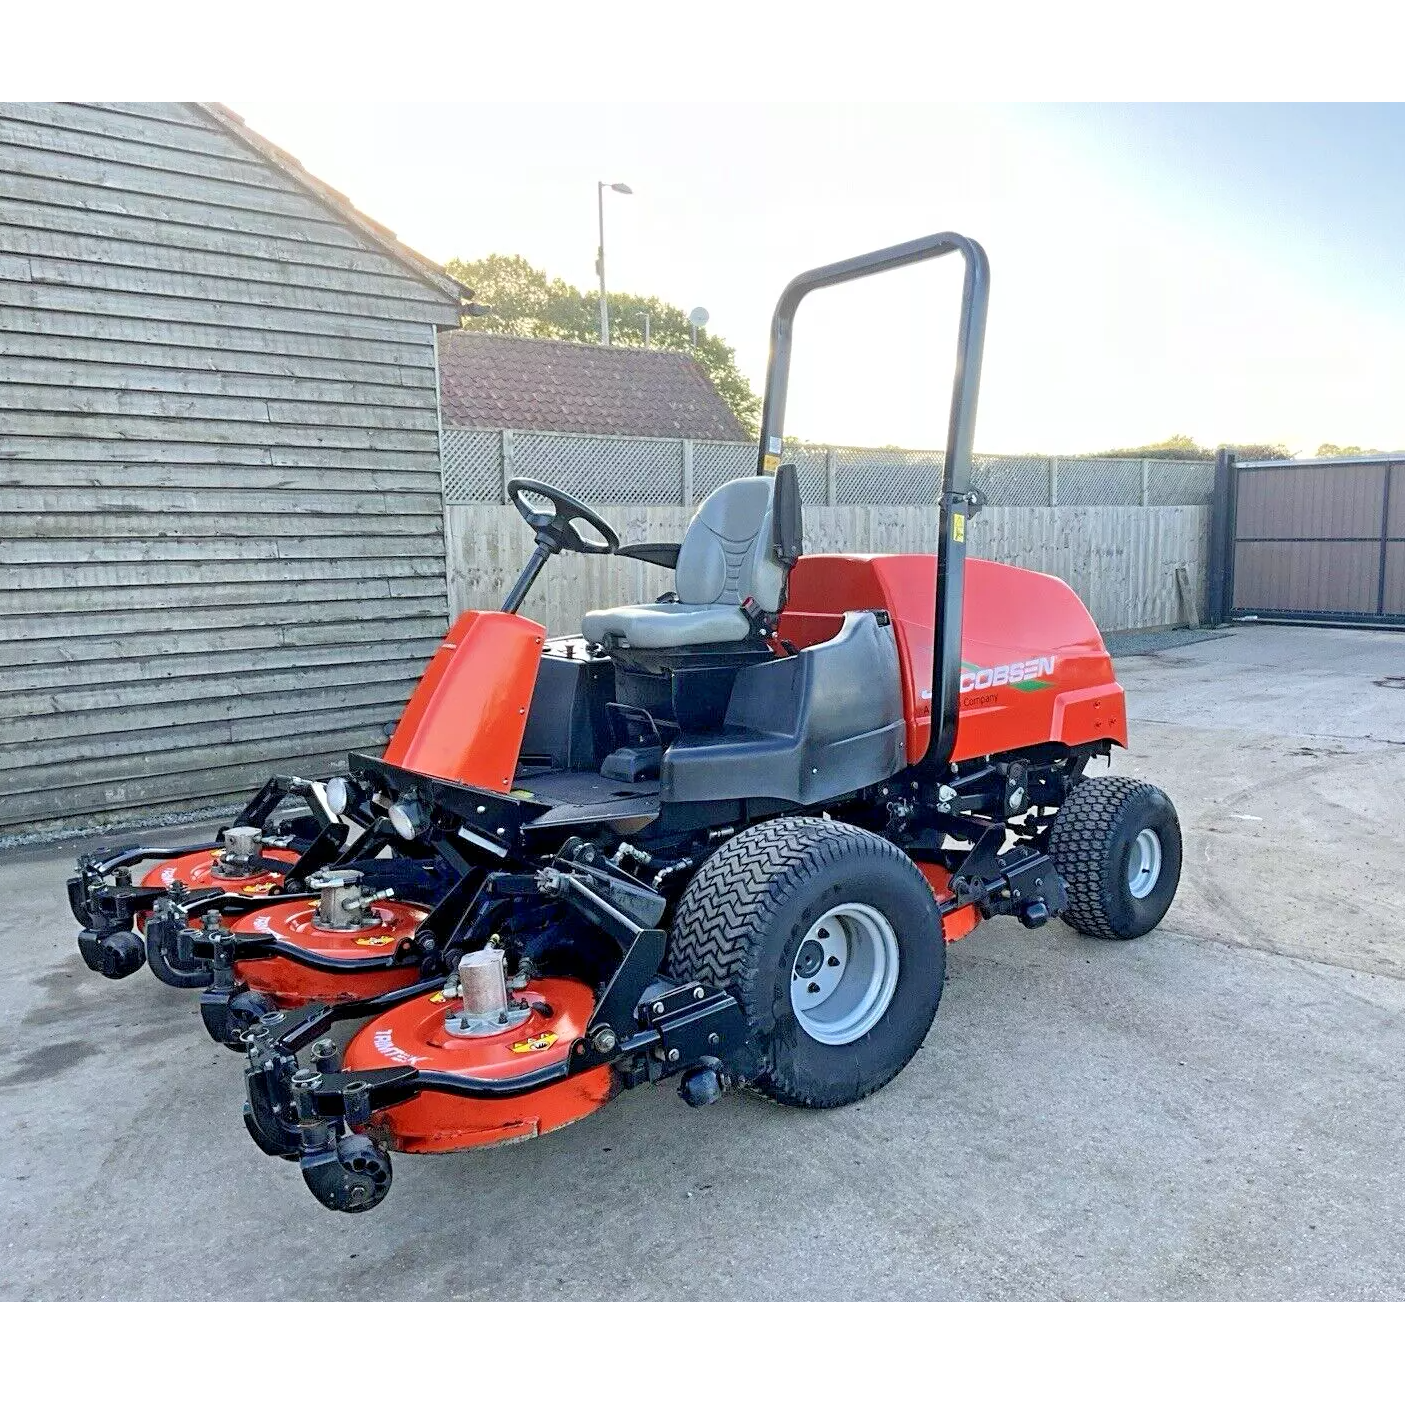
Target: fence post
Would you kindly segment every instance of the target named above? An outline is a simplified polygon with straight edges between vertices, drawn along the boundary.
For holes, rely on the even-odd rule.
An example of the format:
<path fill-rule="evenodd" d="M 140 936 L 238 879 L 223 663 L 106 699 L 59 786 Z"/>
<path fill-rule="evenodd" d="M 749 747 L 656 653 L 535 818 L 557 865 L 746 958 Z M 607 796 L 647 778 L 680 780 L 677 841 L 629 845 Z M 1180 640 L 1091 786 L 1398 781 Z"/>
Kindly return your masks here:
<path fill-rule="evenodd" d="M 514 432 L 510 429 L 503 429 L 500 433 L 501 440 L 500 451 L 499 503 L 508 504 L 507 483 L 515 474 L 514 459 L 515 455 Z"/>
<path fill-rule="evenodd" d="M 1234 522 L 1236 502 L 1236 460 L 1233 452 L 1222 448 L 1216 453 L 1214 494 L 1212 503 L 1207 566 L 1207 604 L 1205 624 L 1212 628 L 1224 625 L 1233 607 Z"/>
<path fill-rule="evenodd" d="M 681 442 L 681 469 L 680 486 L 681 504 L 685 507 L 693 506 L 694 444 L 690 438 L 683 438 Z"/>
<path fill-rule="evenodd" d="M 1150 505 L 1150 460 L 1142 457 L 1141 464 L 1141 480 L 1140 503 L 1144 507 Z"/>
<path fill-rule="evenodd" d="M 1060 461 L 1057 457 L 1051 457 L 1048 462 L 1049 505 L 1055 508 L 1058 504 L 1058 481 Z"/>
<path fill-rule="evenodd" d="M 833 446 L 828 446 L 826 450 L 825 471 L 825 501 L 827 505 L 832 506 L 837 505 L 838 497 L 838 490 L 837 479 L 838 475 L 837 458 L 837 449 Z"/>

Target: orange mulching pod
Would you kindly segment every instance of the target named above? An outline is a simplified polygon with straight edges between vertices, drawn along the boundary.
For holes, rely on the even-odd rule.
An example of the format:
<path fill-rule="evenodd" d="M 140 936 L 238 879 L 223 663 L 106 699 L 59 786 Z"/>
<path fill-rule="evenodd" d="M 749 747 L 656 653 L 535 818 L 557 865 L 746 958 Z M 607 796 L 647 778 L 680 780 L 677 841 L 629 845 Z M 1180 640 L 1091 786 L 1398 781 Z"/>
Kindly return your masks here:
<path fill-rule="evenodd" d="M 291 958 L 277 955 L 234 963 L 234 975 L 252 990 L 268 995 L 281 1007 L 298 1006 L 313 1002 L 340 1003 L 385 994 L 418 981 L 419 969 L 414 963 L 388 969 L 383 963 L 402 940 L 412 936 L 428 912 L 423 906 L 392 900 L 377 901 L 372 908 L 377 924 L 354 930 L 332 930 L 316 924 L 317 902 L 303 898 L 272 906 L 234 918 L 229 927 L 235 934 L 271 936 L 315 955 L 368 963 L 366 970 L 327 971 L 304 965 Z"/>
<path fill-rule="evenodd" d="M 410 1066 L 421 1072 L 460 1074 L 482 1079 L 511 1078 L 565 1060 L 573 1041 L 582 1037 L 594 1005 L 593 991 L 583 982 L 561 978 L 538 978 L 517 994 L 537 1005 L 526 1020 L 500 1033 L 467 1038 L 450 1033 L 446 1023 L 462 1009 L 461 1000 L 438 993 L 416 997 L 366 1024 L 349 1043 L 343 1065 L 347 1072 Z M 531 1093 L 501 1098 L 468 1098 L 432 1090 L 374 1115 L 372 1124 L 394 1148 L 410 1152 L 445 1152 L 533 1138 L 585 1117 L 608 1101 L 616 1090 L 611 1069 L 601 1066 Z"/>

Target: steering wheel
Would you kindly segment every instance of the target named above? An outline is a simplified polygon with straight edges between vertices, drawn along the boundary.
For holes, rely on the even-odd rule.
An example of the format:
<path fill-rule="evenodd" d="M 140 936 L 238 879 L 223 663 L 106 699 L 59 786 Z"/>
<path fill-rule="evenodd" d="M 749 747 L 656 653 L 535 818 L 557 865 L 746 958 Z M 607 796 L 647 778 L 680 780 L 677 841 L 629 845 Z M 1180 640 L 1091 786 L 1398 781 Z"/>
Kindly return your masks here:
<path fill-rule="evenodd" d="M 613 554 L 621 543 L 615 530 L 588 506 L 558 488 L 537 480 L 513 477 L 506 485 L 508 498 L 534 532 L 538 543 L 553 552 L 566 550 L 587 554 Z M 526 499 L 526 495 L 547 500 L 554 511 L 550 514 L 535 510 Z M 602 539 L 598 542 L 583 538 L 574 525 L 578 520 L 590 527 Z"/>

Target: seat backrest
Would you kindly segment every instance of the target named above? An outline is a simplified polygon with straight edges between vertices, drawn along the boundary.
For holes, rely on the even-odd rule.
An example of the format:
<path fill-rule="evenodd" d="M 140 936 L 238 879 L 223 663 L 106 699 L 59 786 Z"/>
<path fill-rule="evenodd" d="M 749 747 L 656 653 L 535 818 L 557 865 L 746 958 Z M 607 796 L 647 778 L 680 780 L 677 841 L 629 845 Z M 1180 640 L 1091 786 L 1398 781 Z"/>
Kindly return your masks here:
<path fill-rule="evenodd" d="M 775 478 L 768 475 L 735 479 L 721 485 L 702 502 L 688 527 L 679 552 L 674 586 L 681 603 L 738 605 L 750 596 L 762 610 L 773 613 L 782 609 L 790 562 L 781 556 L 775 528 L 776 495 Z M 780 535 L 782 543 L 798 537 L 798 529 Z M 788 498 L 781 510 L 791 508 Z"/>

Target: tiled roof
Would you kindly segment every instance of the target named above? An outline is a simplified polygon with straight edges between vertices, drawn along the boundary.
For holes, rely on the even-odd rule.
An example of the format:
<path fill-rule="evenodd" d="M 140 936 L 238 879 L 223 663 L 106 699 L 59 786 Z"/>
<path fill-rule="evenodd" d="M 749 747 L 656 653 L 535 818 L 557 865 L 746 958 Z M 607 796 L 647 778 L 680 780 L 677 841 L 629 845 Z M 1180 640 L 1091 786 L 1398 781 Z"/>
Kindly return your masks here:
<path fill-rule="evenodd" d="M 630 347 L 613 347 L 462 331 L 441 332 L 439 346 L 442 419 L 445 427 L 538 430 L 631 436 L 743 441 L 750 438 L 700 367 L 687 354 Z"/>

